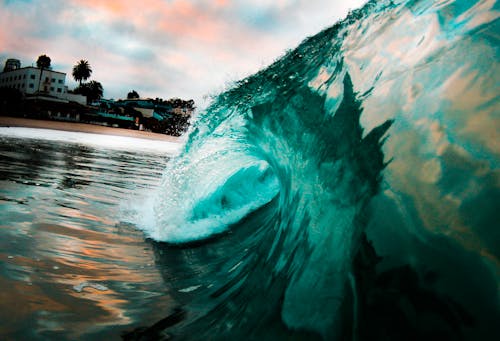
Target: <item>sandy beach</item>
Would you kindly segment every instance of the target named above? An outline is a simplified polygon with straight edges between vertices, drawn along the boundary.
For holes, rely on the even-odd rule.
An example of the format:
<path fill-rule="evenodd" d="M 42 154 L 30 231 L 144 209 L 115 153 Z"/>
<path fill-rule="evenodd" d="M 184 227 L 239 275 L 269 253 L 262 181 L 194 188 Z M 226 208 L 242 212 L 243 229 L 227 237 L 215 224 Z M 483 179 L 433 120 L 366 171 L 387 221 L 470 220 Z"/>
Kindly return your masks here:
<path fill-rule="evenodd" d="M 174 142 L 178 142 L 179 138 L 163 134 L 127 129 L 108 127 L 90 124 L 69 122 L 42 120 L 31 119 L 10 117 L 0 116 L 0 127 L 20 127 L 35 128 L 59 130 L 66 131 L 90 133 L 106 135 L 124 136 L 152 140 L 157 140 Z"/>

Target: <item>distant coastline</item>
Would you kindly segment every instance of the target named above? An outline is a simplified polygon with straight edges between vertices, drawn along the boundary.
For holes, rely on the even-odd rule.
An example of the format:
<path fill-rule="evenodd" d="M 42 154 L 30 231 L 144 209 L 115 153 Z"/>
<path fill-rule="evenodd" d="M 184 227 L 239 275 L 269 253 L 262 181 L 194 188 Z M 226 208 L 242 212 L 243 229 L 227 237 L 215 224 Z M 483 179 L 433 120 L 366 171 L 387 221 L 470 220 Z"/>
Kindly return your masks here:
<path fill-rule="evenodd" d="M 94 80 L 86 82 L 90 77 L 92 70 L 87 60 L 81 59 L 73 68 L 72 76 L 79 84 L 77 88 L 70 90 L 66 84 L 66 73 L 52 69 L 50 57 L 44 54 L 38 57 L 36 67 L 32 66 L 22 67 L 21 60 L 14 58 L 8 58 L 0 75 L 0 115 L 4 116 L 96 124 L 164 134 L 172 136 L 179 136 L 186 132 L 189 126 L 191 117 L 195 109 L 195 104 L 193 100 L 185 100 L 178 98 L 172 98 L 165 100 L 161 98 L 141 98 L 138 92 L 133 90 L 128 93 L 126 99 L 104 99 L 102 83 Z"/>
<path fill-rule="evenodd" d="M 163 141 L 178 142 L 180 138 L 164 134 L 128 129 L 109 127 L 83 123 L 67 122 L 48 120 L 33 119 L 4 116 L 0 116 L 0 127 L 20 127 L 46 129 L 79 132 L 108 135 L 133 137 L 143 139 Z"/>

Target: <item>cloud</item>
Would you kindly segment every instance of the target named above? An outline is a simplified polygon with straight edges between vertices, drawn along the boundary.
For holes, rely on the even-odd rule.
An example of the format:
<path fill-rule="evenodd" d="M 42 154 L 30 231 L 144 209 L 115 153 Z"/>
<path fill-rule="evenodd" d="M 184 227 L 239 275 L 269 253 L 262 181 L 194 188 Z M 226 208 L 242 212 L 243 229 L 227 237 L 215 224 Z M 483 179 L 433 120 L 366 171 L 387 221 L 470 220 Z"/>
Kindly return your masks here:
<path fill-rule="evenodd" d="M 199 103 L 205 94 L 212 94 L 228 83 L 246 76 L 269 64 L 287 49 L 293 47 L 305 38 L 332 24 L 345 15 L 350 6 L 355 7 L 362 5 L 363 0 L 339 1 L 279 0 L 275 1 L 183 0 L 102 1 L 94 0 L 48 0 L 44 1 L 0 1 L 0 20 L 9 30 L 0 32 L 0 58 L 15 57 L 21 59 L 24 65 L 33 63 L 40 54 L 46 53 L 51 57 L 53 66 L 67 73 L 67 84 L 76 84 L 71 78 L 71 68 L 80 59 L 88 60 L 93 70 L 92 78 L 102 83 L 107 97 L 124 97 L 132 88 L 144 96 L 168 98 L 172 97 L 193 98 Z"/>

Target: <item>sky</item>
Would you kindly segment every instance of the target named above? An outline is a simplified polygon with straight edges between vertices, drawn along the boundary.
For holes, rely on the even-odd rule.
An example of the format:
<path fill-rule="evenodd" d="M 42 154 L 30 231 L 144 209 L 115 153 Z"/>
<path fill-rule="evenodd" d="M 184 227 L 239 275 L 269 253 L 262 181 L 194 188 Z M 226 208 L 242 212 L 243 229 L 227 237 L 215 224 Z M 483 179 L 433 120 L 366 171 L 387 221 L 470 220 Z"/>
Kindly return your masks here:
<path fill-rule="evenodd" d="M 54 70 L 66 73 L 66 82 L 71 90 L 77 85 L 71 74 L 73 66 L 81 59 L 87 60 L 93 70 L 91 80 L 99 81 L 103 85 L 105 98 L 124 99 L 129 91 L 135 90 L 144 98 L 171 98 L 194 99 L 199 109 L 206 106 L 210 97 L 219 93 L 235 82 L 265 67 L 284 54 L 286 50 L 296 47 L 301 41 L 345 17 L 349 10 L 360 7 L 367 0 L 139 0 L 108 1 L 103 0 L 0 0 L 0 22 L 3 28 L 0 32 L 0 64 L 2 69 L 7 58 L 21 59 L 22 66 L 35 65 L 38 55 L 45 54 L 49 56 Z"/>

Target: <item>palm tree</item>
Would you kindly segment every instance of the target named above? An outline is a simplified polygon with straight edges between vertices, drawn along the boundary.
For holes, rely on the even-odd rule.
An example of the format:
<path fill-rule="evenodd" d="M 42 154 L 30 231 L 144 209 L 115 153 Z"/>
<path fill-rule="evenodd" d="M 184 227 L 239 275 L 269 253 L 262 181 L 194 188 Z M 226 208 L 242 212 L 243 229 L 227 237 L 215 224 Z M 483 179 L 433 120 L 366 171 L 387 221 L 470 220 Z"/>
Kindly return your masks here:
<path fill-rule="evenodd" d="M 77 87 L 74 91 L 74 93 L 80 94 L 86 96 L 87 98 L 87 103 L 92 103 L 93 101 L 101 98 L 103 94 L 103 88 L 101 83 L 93 80 L 87 83 L 85 83 Z"/>
<path fill-rule="evenodd" d="M 44 54 L 39 56 L 36 63 L 38 68 L 45 69 L 45 68 L 49 68 L 51 64 L 51 58 Z"/>
<path fill-rule="evenodd" d="M 38 93 L 40 89 L 40 85 L 42 77 L 42 76 L 44 69 L 46 69 L 50 68 L 51 60 L 47 55 L 43 54 L 38 57 L 36 64 L 39 69 L 41 69 L 40 74 L 37 90 Z"/>
<path fill-rule="evenodd" d="M 89 102 L 100 99 L 103 95 L 103 88 L 101 83 L 94 80 L 86 84 L 88 88 L 88 98 Z"/>
<path fill-rule="evenodd" d="M 92 72 L 92 70 L 88 62 L 88 61 L 81 59 L 73 68 L 72 74 L 74 79 L 79 82 L 80 86 L 81 86 L 83 81 L 87 80 L 90 76 Z"/>

